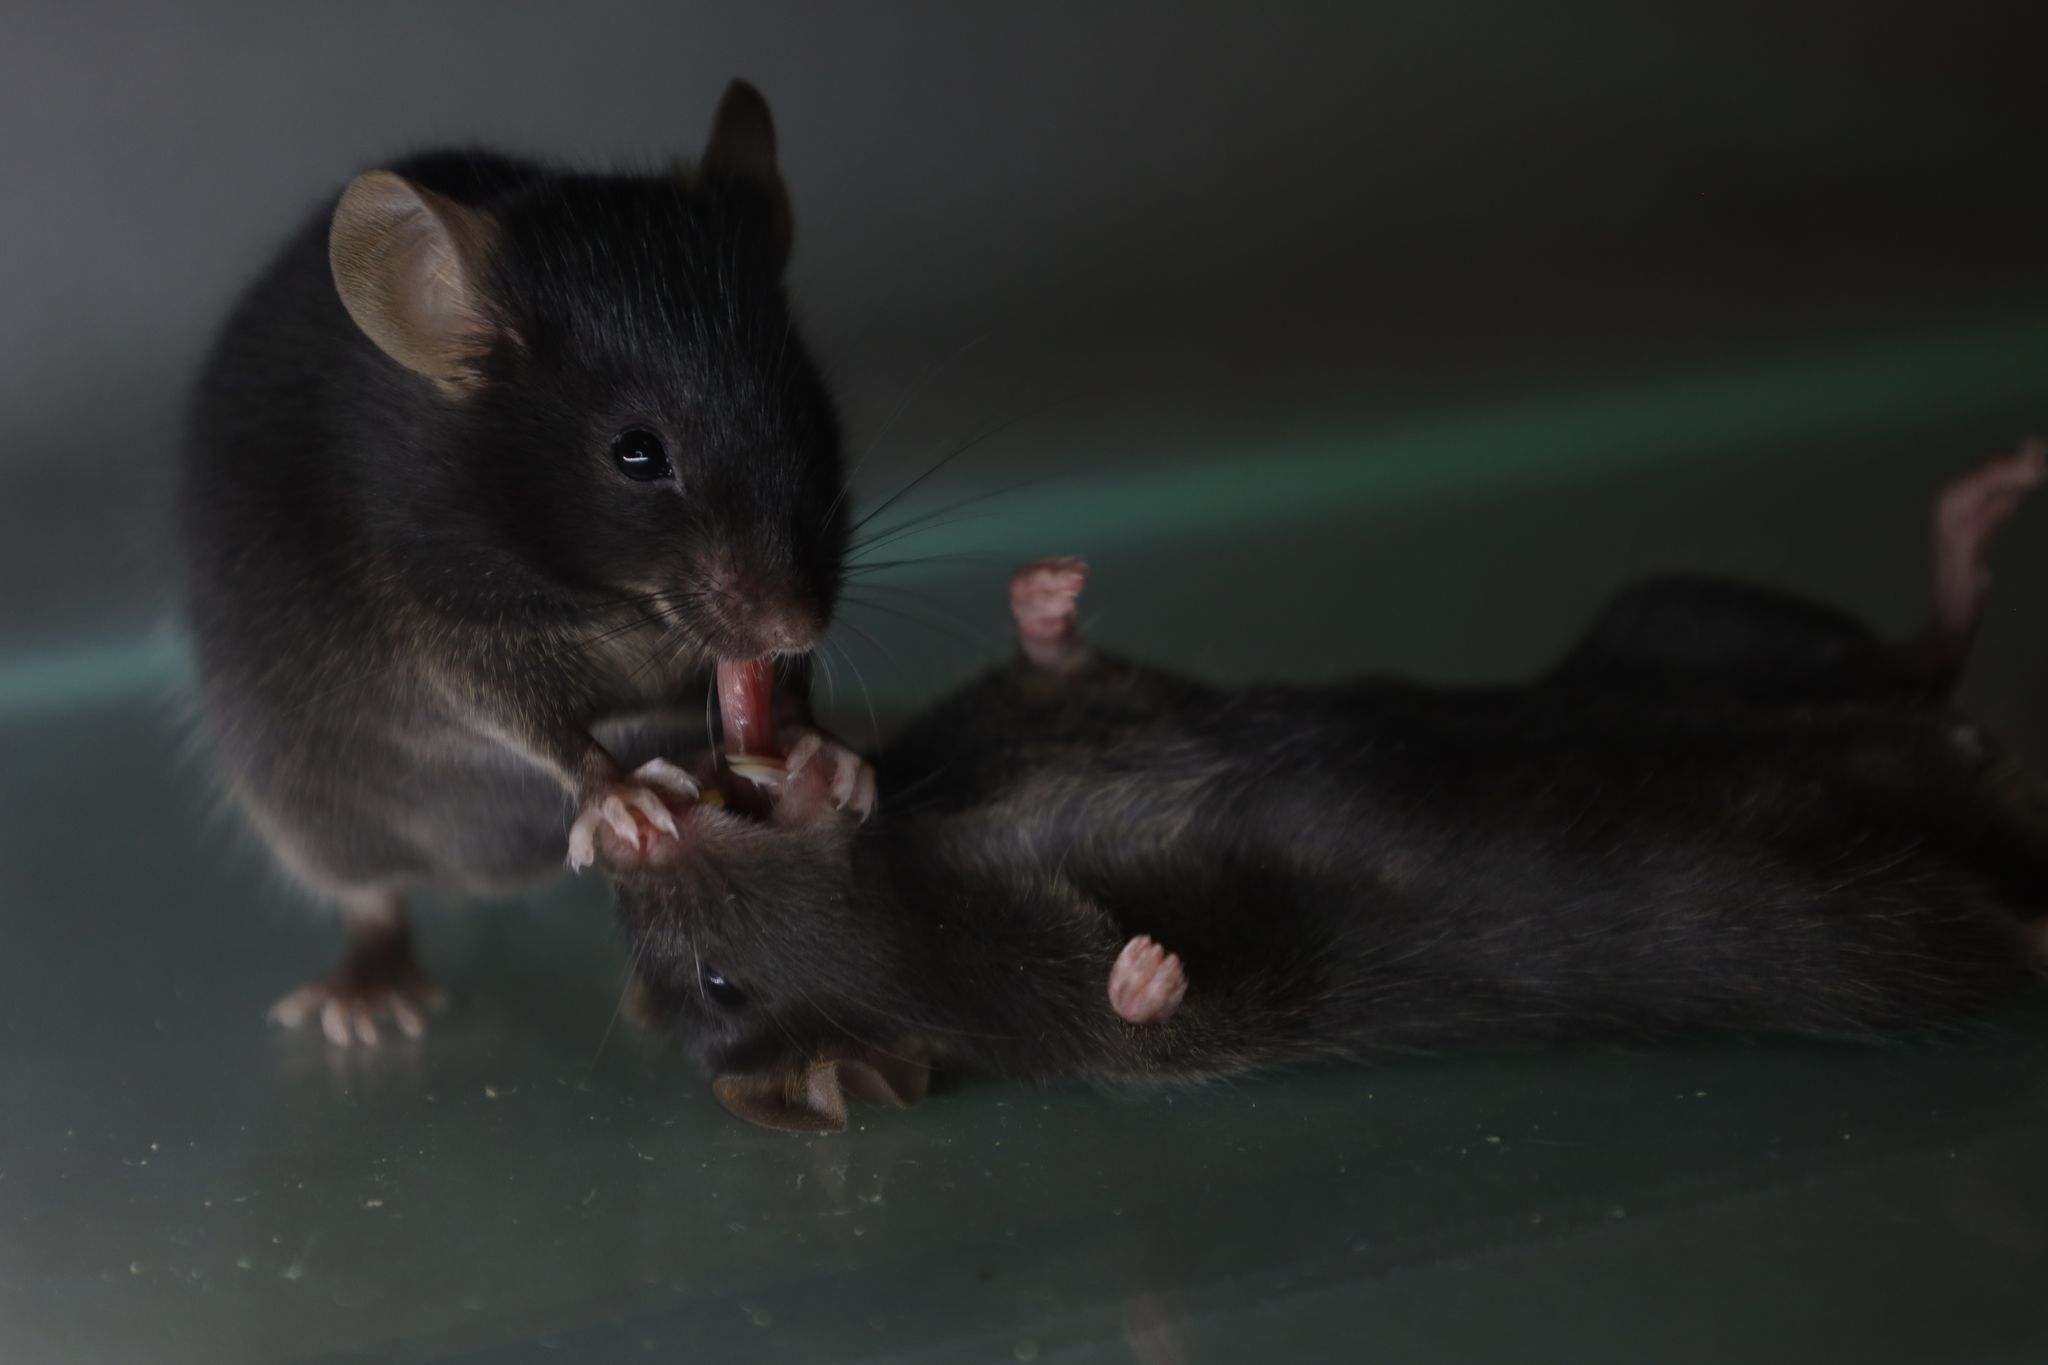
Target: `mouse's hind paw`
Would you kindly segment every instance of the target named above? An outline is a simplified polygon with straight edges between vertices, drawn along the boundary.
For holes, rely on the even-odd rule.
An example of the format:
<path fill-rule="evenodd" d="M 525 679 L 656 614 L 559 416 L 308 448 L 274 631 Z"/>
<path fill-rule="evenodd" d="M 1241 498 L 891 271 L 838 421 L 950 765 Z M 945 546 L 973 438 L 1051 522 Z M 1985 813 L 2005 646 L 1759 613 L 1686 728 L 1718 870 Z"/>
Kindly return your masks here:
<path fill-rule="evenodd" d="M 1952 689 L 1967 659 L 1992 583 L 1989 550 L 1997 531 L 2035 488 L 2048 478 L 2048 443 L 2037 439 L 2026 442 L 2014 453 L 1988 462 L 1947 484 L 1936 500 L 1934 513 L 1933 610 L 1927 629 L 1899 650 L 1903 670 L 1937 693 Z"/>
<path fill-rule="evenodd" d="M 1947 485 L 1937 500 L 1935 518 L 1936 629 L 1954 639 L 1966 639 L 1972 633 L 1991 582 L 1989 548 L 1994 535 L 2024 499 L 2048 474 L 2048 444 L 2034 439 L 2010 455 L 1988 462 Z"/>
<path fill-rule="evenodd" d="M 388 1017 L 404 1037 L 416 1039 L 425 1033 L 427 1015 L 442 1008 L 446 998 L 416 963 L 402 915 L 394 906 L 380 916 L 356 914 L 350 916 L 348 945 L 341 963 L 331 973 L 284 996 L 268 1012 L 269 1021 L 291 1030 L 316 1019 L 327 1040 L 336 1046 L 375 1045 L 382 1040 L 378 1019 Z"/>
<path fill-rule="evenodd" d="M 1080 558 L 1065 557 L 1040 560 L 1016 569 L 1010 580 L 1010 605 L 1021 648 L 1034 667 L 1064 671 L 1085 663 L 1089 650 L 1079 631 L 1077 600 L 1086 583 L 1089 569 Z"/>
<path fill-rule="evenodd" d="M 1142 1025 L 1159 1022 L 1172 1014 L 1183 1001 L 1189 984 L 1179 955 L 1169 951 L 1148 936 L 1139 935 L 1127 942 L 1111 970 L 1108 988 L 1109 1001 L 1117 1014 L 1129 1022 Z"/>
<path fill-rule="evenodd" d="M 406 983 L 391 982 L 349 987 L 328 978 L 302 986 L 276 1002 L 267 1014 L 272 1023 L 294 1030 L 316 1017 L 328 1042 L 345 1047 L 357 1043 L 372 1047 L 383 1040 L 377 1020 L 387 1015 L 404 1037 L 417 1040 L 426 1032 L 426 1016 L 442 1007 L 444 996 L 421 975 Z"/>

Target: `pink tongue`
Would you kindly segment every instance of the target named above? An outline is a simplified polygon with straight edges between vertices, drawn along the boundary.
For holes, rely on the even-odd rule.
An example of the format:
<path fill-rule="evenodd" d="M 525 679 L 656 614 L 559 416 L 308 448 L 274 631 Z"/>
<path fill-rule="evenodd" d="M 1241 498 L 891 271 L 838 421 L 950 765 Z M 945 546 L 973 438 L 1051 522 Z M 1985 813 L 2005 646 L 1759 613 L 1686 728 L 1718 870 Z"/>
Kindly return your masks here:
<path fill-rule="evenodd" d="M 744 663 L 719 662 L 716 669 L 719 704 L 723 724 L 725 753 L 732 755 L 780 756 L 774 745 L 772 723 L 772 701 L 774 685 L 774 667 L 771 659 L 764 658 Z"/>
<path fill-rule="evenodd" d="M 720 661 L 715 669 L 726 756 L 782 757 L 773 737 L 774 664 L 769 658 L 740 663 Z M 767 814 L 770 804 L 766 791 L 756 783 L 735 775 L 726 761 L 719 762 L 720 786 L 729 806 L 756 816 Z"/>

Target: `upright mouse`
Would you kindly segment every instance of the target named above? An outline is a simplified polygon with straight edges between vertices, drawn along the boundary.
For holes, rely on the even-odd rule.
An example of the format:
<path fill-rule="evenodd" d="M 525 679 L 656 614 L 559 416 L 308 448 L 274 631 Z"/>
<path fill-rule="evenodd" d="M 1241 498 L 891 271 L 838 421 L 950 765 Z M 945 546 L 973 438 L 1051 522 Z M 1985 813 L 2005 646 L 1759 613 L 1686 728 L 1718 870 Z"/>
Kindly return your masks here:
<path fill-rule="evenodd" d="M 381 1015 L 416 1036 L 435 993 L 413 959 L 403 897 L 415 887 L 474 893 L 515 886 L 587 853 L 598 824 L 625 838 L 667 839 L 674 828 L 655 792 L 686 797 L 696 784 L 663 762 L 629 771 L 601 738 L 604 724 L 650 713 L 704 715 L 706 669 L 752 676 L 801 657 L 822 635 L 836 603 L 848 537 L 840 427 L 832 396 L 794 326 L 782 279 L 793 230 L 768 107 L 752 86 L 736 81 L 724 95 L 700 160 L 655 174 L 584 174 L 482 151 L 425 153 L 361 175 L 289 240 L 231 313 L 198 381 L 186 447 L 181 522 L 201 737 L 234 799 L 289 874 L 342 911 L 348 948 L 335 972 L 279 1001 L 272 1016 L 290 1026 L 316 1017 L 334 1043 L 376 1042 Z"/>

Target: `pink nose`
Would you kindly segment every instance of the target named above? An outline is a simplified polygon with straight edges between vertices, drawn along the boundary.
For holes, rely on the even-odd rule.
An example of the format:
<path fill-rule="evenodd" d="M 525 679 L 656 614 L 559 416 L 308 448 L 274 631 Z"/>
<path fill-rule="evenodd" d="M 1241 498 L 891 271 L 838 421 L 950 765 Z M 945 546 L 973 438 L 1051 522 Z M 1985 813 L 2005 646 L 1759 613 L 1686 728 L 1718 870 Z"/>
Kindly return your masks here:
<path fill-rule="evenodd" d="M 792 609 L 763 611 L 758 618 L 762 636 L 769 650 L 779 652 L 800 652 L 808 650 L 816 643 L 820 633 L 818 622 L 807 613 Z"/>

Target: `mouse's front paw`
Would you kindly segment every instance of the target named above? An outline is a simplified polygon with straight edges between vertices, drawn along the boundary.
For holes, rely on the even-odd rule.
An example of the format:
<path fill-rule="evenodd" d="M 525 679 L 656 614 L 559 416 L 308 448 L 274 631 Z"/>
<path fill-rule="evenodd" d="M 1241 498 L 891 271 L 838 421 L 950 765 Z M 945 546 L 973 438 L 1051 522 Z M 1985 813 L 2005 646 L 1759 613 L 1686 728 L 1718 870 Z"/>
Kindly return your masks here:
<path fill-rule="evenodd" d="M 1180 958 L 1147 936 L 1140 935 L 1127 942 L 1112 968 L 1108 989 L 1110 1003 L 1119 1016 L 1134 1024 L 1151 1024 L 1166 1019 L 1180 1006 L 1189 985 Z"/>
<path fill-rule="evenodd" d="M 594 784 L 584 796 L 580 810 L 569 831 L 567 863 L 572 870 L 579 870 L 595 862 L 600 831 L 609 831 L 618 847 L 642 854 L 650 852 L 661 837 L 676 838 L 680 832 L 665 797 L 684 802 L 695 802 L 701 789 L 697 781 L 674 764 L 654 758 L 629 775 Z"/>
<path fill-rule="evenodd" d="M 876 782 L 874 770 L 857 752 L 835 738 L 806 725 L 790 725 L 781 731 L 777 739 L 786 756 L 780 810 L 786 819 L 805 820 L 823 813 L 828 802 L 832 810 L 851 813 L 865 820 L 876 806 Z"/>

